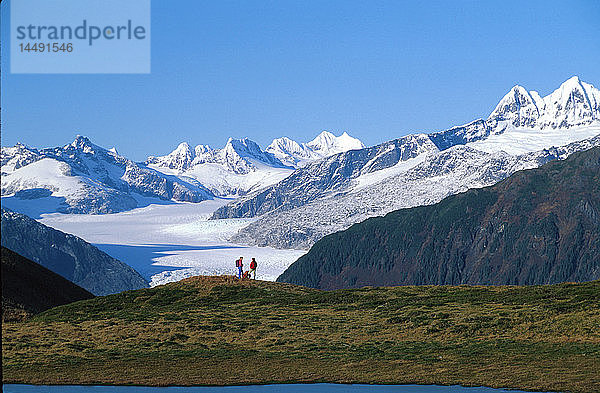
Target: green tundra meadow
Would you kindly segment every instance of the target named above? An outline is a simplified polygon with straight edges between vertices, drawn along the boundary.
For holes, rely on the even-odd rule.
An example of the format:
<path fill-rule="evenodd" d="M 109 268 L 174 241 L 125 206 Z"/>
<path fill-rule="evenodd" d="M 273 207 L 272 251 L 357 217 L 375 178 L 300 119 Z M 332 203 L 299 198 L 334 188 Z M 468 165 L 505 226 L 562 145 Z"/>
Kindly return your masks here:
<path fill-rule="evenodd" d="M 236 279 L 229 276 L 216 277 L 196 277 L 162 286 L 95 298 L 57 307 L 20 322 L 2 323 L 2 353 L 3 383 L 54 384 L 127 384 L 160 386 L 173 385 L 222 385 L 319 382 L 397 384 L 453 384 L 510 388 L 541 391 L 600 392 L 600 281 L 539 286 L 406 286 L 323 291 L 289 284 Z"/>

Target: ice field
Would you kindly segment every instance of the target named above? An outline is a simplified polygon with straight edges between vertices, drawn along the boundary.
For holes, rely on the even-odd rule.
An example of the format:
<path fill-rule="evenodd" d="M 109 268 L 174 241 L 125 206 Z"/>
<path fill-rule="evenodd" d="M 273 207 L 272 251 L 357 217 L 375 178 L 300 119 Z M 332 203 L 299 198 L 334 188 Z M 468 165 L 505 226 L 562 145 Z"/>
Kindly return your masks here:
<path fill-rule="evenodd" d="M 275 280 L 289 265 L 307 251 L 301 250 L 280 250 L 268 247 L 243 246 L 231 243 L 227 240 L 241 228 L 249 224 L 255 219 L 238 219 L 208 220 L 212 212 L 230 200 L 218 199 L 195 203 L 178 203 L 162 205 L 151 205 L 122 213 L 99 215 L 83 215 L 54 213 L 42 215 L 40 222 L 56 229 L 76 235 L 93 244 L 110 255 L 130 265 L 151 282 L 151 286 L 158 285 L 196 275 L 235 274 L 235 260 L 243 255 L 246 271 L 252 256 L 258 261 L 257 279 L 266 280 Z"/>

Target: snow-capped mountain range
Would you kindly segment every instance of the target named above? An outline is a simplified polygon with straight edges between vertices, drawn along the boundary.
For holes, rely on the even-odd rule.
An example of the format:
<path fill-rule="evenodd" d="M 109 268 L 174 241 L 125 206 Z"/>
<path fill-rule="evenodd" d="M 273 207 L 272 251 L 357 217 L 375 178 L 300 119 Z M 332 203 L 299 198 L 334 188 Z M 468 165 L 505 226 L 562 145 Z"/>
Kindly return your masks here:
<path fill-rule="evenodd" d="M 566 81 L 555 91 L 543 98 L 535 91 L 528 91 L 523 87 L 518 85 L 512 88 L 502 99 L 488 118 L 490 125 L 497 134 L 510 127 L 522 127 L 543 129 L 548 128 L 567 128 L 591 122 L 600 119 L 600 91 L 589 84 L 581 81 L 575 76 Z"/>
<path fill-rule="evenodd" d="M 106 149 L 94 144 L 86 137 L 78 136 L 71 144 L 55 148 L 37 149 L 18 144 L 13 147 L 2 147 L 1 157 L 2 169 L 2 193 L 3 203 L 19 211 L 23 205 L 28 213 L 37 214 L 50 212 L 103 214 L 129 210 L 152 203 L 165 203 L 169 201 L 198 202 L 218 196 L 237 196 L 278 182 L 294 172 L 294 167 L 283 163 L 272 153 L 261 149 L 259 145 L 249 139 L 229 139 L 223 149 L 213 149 L 206 145 L 199 145 L 192 149 L 188 143 L 182 143 L 169 155 L 158 157 L 149 157 L 145 163 L 136 163 L 118 154 L 116 148 Z M 307 144 L 292 143 L 313 149 L 314 153 L 309 157 L 297 158 L 294 152 L 286 152 L 285 157 L 291 161 L 313 161 L 325 156 L 357 146 L 362 146 L 361 142 L 344 134 L 339 137 L 324 131 L 313 141 Z"/>
<path fill-rule="evenodd" d="M 165 156 L 158 157 L 150 156 L 145 162 L 158 168 L 167 168 L 184 172 L 198 165 L 209 164 L 219 164 L 232 173 L 245 175 L 256 169 L 256 164 L 259 163 L 277 168 L 286 168 L 285 165 L 271 154 L 261 150 L 259 145 L 247 138 L 239 140 L 229 138 L 224 148 L 220 149 L 213 149 L 206 145 L 197 145 L 193 151 L 187 142 L 181 143 L 174 151 Z"/>
<path fill-rule="evenodd" d="M 117 154 L 115 150 L 108 150 L 93 144 L 87 137 L 77 136 L 73 143 L 60 147 L 39 150 L 19 144 L 13 147 L 3 148 L 1 153 L 2 189 L 3 204 L 18 210 L 21 204 L 35 205 L 40 212 L 87 213 L 95 214 L 112 213 L 132 209 L 145 203 L 175 200 L 174 201 L 198 202 L 213 198 L 212 193 L 200 184 L 193 184 L 172 176 L 168 176 L 139 164 Z"/>
<path fill-rule="evenodd" d="M 245 241 L 282 247 L 306 246 L 323 234 L 342 228 L 356 221 L 395 208 L 433 202 L 443 195 L 493 183 L 513 172 L 504 165 L 496 165 L 498 154 L 510 156 L 511 168 L 533 167 L 546 159 L 529 159 L 528 153 L 560 159 L 568 153 L 544 153 L 553 146 L 572 146 L 564 151 L 571 152 L 597 142 L 593 137 L 600 134 L 600 91 L 574 76 L 546 97 L 516 85 L 502 99 L 487 119 L 481 119 L 440 132 L 415 134 L 367 148 L 358 140 L 345 133 L 337 137 L 325 131 L 308 143 L 299 143 L 286 137 L 275 139 L 264 151 L 250 139 L 229 139 L 223 148 L 214 149 L 206 145 L 191 146 L 183 142 L 167 156 L 151 156 L 143 163 L 136 163 L 118 154 L 116 149 L 105 149 L 80 136 L 66 146 L 38 150 L 20 144 L 2 149 L 2 201 L 8 207 L 21 212 L 27 206 L 35 206 L 39 212 L 104 213 L 123 211 L 151 203 L 196 202 L 221 196 L 236 197 L 236 201 L 216 211 L 213 218 L 264 216 L 245 230 Z M 448 155 L 453 156 L 456 172 L 415 171 Z M 410 173 L 431 187 L 397 186 L 397 180 Z M 263 220 L 271 220 L 261 239 L 249 237 Z M 276 222 L 303 222 L 291 232 L 277 227 Z M 296 237 L 300 240 L 281 241 L 281 236 Z M 480 172 L 474 162 L 488 169 L 479 176 Z M 323 220 L 335 221 L 335 225 L 323 224 Z M 452 187 L 443 182 L 452 177 Z M 461 172 L 458 168 L 473 168 Z M 460 149 L 464 145 L 472 150 Z M 401 190 L 394 187 L 409 187 Z"/>
<path fill-rule="evenodd" d="M 429 134 L 429 136 L 439 149 L 443 150 L 458 144 L 463 144 L 480 140 L 515 129 L 553 130 L 564 129 L 600 123 L 600 91 L 590 84 L 580 81 L 579 77 L 575 76 L 566 81 L 557 89 L 542 99 L 536 91 L 527 91 L 524 87 L 516 85 L 503 97 L 487 119 L 479 119 L 462 126 L 454 127 L 445 131 Z"/>
<path fill-rule="evenodd" d="M 172 152 L 166 156 L 156 157 L 148 157 L 146 163 L 148 167 L 165 174 L 171 175 L 204 185 L 216 196 L 230 196 L 242 195 L 252 190 L 276 183 L 293 172 L 293 168 L 285 165 L 272 154 L 264 151 L 254 142 L 246 138 L 239 140 L 230 138 L 222 149 L 213 149 L 206 145 L 198 145 L 193 150 L 187 142 L 182 143 Z"/>
<path fill-rule="evenodd" d="M 582 83 L 577 76 L 566 81 L 555 91 L 542 99 L 536 92 L 527 92 L 522 86 L 515 86 L 505 95 L 487 120 L 479 119 L 465 125 L 430 134 L 413 134 L 372 147 L 340 153 L 306 165 L 281 182 L 263 190 L 257 195 L 252 195 L 242 198 L 217 212 L 214 217 L 252 217 L 276 209 L 285 210 L 322 197 L 333 191 L 339 191 L 349 185 L 351 180 L 373 172 L 392 167 L 426 152 L 436 153 L 458 145 L 478 143 L 482 146 L 491 141 L 506 140 L 495 148 L 509 152 L 522 146 L 527 132 L 533 131 L 532 138 L 546 138 L 533 144 L 534 148 L 526 151 L 533 151 L 557 145 L 562 145 L 597 135 L 594 126 L 600 125 L 600 91 L 587 83 Z"/>
<path fill-rule="evenodd" d="M 339 138 L 328 131 L 324 131 L 309 143 L 299 143 L 286 137 L 275 139 L 264 151 L 254 142 L 247 138 L 238 140 L 230 138 L 222 149 L 213 149 L 207 145 L 198 145 L 193 150 L 187 142 L 182 143 L 169 155 L 158 157 L 148 157 L 146 164 L 151 168 L 164 173 L 195 181 L 207 187 L 217 196 L 239 196 L 278 182 L 291 174 L 293 170 L 310 162 L 335 154 L 357 148 L 364 148 L 363 143 L 344 132 Z"/>
<path fill-rule="evenodd" d="M 450 194 L 460 192 L 472 187 L 491 185 L 518 170 L 536 167 L 552 159 L 563 159 L 573 152 L 596 146 L 600 143 L 600 91 L 575 77 L 564 82 L 556 91 L 543 98 L 516 85 L 500 102 L 489 117 L 436 133 L 411 135 L 373 147 L 341 153 L 307 165 L 277 184 L 243 197 L 216 211 L 212 218 L 252 217 L 260 216 L 259 220 L 242 229 L 234 239 L 242 243 L 288 248 L 308 247 L 323 236 L 370 217 L 384 214 L 398 208 L 434 203 Z"/>
<path fill-rule="evenodd" d="M 298 168 L 304 166 L 310 162 L 330 156 L 338 153 L 365 148 L 365 145 L 359 140 L 350 136 L 345 131 L 338 137 L 327 131 L 324 131 L 314 139 L 307 143 L 299 143 L 286 137 L 276 139 L 267 147 L 266 151 L 272 154 L 285 164 Z"/>
<path fill-rule="evenodd" d="M 562 146 L 513 156 L 502 151 L 489 153 L 466 146 L 459 145 L 438 153 L 425 153 L 388 169 L 355 178 L 347 187 L 337 193 L 327 195 L 291 209 L 276 209 L 264 214 L 256 221 L 243 228 L 231 240 L 237 243 L 281 248 L 308 249 L 318 240 L 327 235 L 347 228 L 370 217 L 381 216 L 398 209 L 431 204 L 438 202 L 450 195 L 476 188 L 492 185 L 520 170 L 535 168 L 553 160 L 564 159 L 574 152 L 600 145 L 600 135 L 592 138 Z"/>

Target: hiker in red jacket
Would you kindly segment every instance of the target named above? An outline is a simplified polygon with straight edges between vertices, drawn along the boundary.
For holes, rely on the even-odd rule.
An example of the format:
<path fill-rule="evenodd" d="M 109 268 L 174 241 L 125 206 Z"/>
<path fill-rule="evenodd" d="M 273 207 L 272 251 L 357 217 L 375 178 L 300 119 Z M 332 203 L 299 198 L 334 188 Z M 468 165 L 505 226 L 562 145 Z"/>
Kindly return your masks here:
<path fill-rule="evenodd" d="M 252 258 L 250 265 L 250 269 L 249 273 L 252 274 L 252 278 L 255 279 L 256 279 L 256 273 L 257 263 L 255 259 L 256 258 Z"/>
<path fill-rule="evenodd" d="M 243 257 L 241 257 L 237 260 L 236 261 L 236 266 L 238 269 L 238 278 L 240 279 L 242 278 L 243 266 Z"/>

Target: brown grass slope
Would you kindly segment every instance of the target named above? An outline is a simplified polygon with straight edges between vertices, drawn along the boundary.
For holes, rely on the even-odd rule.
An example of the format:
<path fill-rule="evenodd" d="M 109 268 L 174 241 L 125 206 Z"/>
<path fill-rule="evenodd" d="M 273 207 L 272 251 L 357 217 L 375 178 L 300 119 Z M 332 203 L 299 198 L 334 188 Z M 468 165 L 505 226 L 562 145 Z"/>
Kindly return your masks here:
<path fill-rule="evenodd" d="M 53 272 L 34 262 L 27 259 L 5 247 L 1 247 L 2 302 L 2 321 L 20 320 L 28 316 L 47 310 L 51 308 L 80 300 L 89 299 L 94 297 L 91 293 Z"/>
<path fill-rule="evenodd" d="M 65 384 L 221 385 L 300 382 L 458 384 L 550 391 L 600 392 L 600 282 L 520 287 L 425 286 L 322 291 L 288 284 L 253 281 L 238 281 L 231 277 L 195 277 L 177 283 L 82 301 L 51 309 L 23 323 L 4 323 L 2 329 L 3 383 Z"/>

